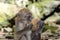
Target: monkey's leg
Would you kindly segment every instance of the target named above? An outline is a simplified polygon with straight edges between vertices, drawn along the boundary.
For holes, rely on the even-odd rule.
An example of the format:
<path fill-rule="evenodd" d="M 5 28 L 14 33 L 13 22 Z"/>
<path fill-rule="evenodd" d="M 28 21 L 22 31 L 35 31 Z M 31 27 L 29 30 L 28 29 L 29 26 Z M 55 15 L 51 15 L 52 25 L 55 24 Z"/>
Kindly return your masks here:
<path fill-rule="evenodd" d="M 27 30 L 26 36 L 27 40 L 31 40 L 31 33 L 32 33 L 30 29 L 28 32 Z"/>
<path fill-rule="evenodd" d="M 31 40 L 31 30 L 27 31 L 25 31 L 23 35 L 21 34 L 23 36 L 20 36 L 19 40 Z"/>
<path fill-rule="evenodd" d="M 20 40 L 22 38 L 23 34 L 16 33 L 15 36 L 14 40 Z"/>
<path fill-rule="evenodd" d="M 25 33 L 26 32 L 17 32 L 19 33 L 15 33 L 15 35 L 14 40 L 26 40 Z"/>
<path fill-rule="evenodd" d="M 31 37 L 32 39 L 30 40 L 41 40 L 41 33 L 35 32 L 37 31 L 32 31 Z"/>

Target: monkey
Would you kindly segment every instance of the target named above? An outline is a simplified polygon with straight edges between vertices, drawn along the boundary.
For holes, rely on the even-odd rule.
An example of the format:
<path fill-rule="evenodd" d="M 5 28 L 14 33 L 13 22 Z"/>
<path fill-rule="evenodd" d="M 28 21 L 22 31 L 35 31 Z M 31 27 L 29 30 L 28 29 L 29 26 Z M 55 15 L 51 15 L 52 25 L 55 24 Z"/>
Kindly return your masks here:
<path fill-rule="evenodd" d="M 30 30 L 32 26 L 29 24 L 31 24 L 31 21 L 33 17 L 32 18 L 32 14 L 28 8 L 22 8 L 17 14 L 17 16 L 15 20 L 16 26 L 14 33 L 14 40 L 31 40 L 31 30 Z M 31 27 L 28 26 L 30 25 Z"/>
<path fill-rule="evenodd" d="M 32 40 L 41 40 L 41 32 L 43 28 L 44 22 L 42 20 L 38 19 L 32 19 L 31 24 L 32 22 L 33 27 L 32 28 L 31 39 Z"/>

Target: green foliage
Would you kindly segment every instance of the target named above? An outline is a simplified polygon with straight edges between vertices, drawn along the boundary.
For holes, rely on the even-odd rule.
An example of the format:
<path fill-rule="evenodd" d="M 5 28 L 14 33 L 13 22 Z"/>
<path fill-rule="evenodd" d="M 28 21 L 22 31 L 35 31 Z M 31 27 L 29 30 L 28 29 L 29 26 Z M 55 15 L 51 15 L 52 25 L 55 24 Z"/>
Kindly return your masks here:
<path fill-rule="evenodd" d="M 17 8 L 16 5 L 12 5 L 12 4 L 4 4 L 4 3 L 0 3 L 0 27 L 3 27 L 3 26 L 5 27 L 10 24 L 7 20 L 9 20 L 12 18 L 16 15 L 16 12 L 17 12 L 16 10 L 17 10 Z M 15 11 L 16 11 L 16 12 Z"/>
<path fill-rule="evenodd" d="M 28 7 L 33 12 L 34 17 L 37 17 L 38 18 L 38 17 L 40 18 L 43 17 L 43 14 L 45 14 L 48 15 L 52 11 L 52 7 L 51 4 L 53 1 L 34 2 L 33 4 L 30 4 Z M 38 10 L 39 10 L 39 11 Z M 37 12 L 38 11 L 38 12 Z"/>
<path fill-rule="evenodd" d="M 42 32 L 44 32 L 49 29 L 49 31 L 50 29 L 53 34 L 57 28 L 58 27 L 50 26 L 47 24 L 45 24 L 43 29 Z"/>

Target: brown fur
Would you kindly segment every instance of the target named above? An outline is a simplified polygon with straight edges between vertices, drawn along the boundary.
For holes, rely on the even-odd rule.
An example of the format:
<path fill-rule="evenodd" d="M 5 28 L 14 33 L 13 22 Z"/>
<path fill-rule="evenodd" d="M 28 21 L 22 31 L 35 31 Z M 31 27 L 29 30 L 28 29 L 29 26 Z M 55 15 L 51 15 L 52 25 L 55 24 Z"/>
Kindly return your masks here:
<path fill-rule="evenodd" d="M 32 31 L 34 31 L 38 29 L 39 27 L 38 23 L 39 19 L 33 19 L 31 22 L 33 26 L 32 29 Z"/>

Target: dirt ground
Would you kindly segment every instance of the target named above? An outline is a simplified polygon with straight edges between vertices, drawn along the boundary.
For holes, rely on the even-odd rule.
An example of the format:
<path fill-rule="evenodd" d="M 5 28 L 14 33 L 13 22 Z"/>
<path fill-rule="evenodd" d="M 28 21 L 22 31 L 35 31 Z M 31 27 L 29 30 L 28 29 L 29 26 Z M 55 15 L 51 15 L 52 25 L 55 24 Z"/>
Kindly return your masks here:
<path fill-rule="evenodd" d="M 0 39 L 1 40 L 14 40 L 12 39 Z"/>

